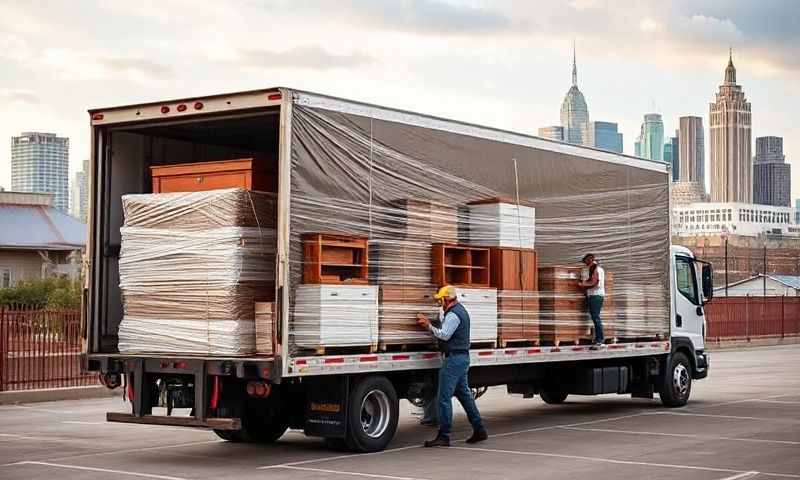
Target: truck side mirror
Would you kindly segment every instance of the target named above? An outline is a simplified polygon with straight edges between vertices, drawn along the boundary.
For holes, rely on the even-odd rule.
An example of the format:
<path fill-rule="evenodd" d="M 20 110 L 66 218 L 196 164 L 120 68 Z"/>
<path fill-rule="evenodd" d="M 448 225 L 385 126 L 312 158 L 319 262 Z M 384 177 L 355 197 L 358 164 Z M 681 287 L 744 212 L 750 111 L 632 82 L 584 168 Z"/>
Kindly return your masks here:
<path fill-rule="evenodd" d="M 702 263 L 702 288 L 704 300 L 704 304 L 710 302 L 713 297 L 713 272 L 712 265 L 708 263 Z"/>

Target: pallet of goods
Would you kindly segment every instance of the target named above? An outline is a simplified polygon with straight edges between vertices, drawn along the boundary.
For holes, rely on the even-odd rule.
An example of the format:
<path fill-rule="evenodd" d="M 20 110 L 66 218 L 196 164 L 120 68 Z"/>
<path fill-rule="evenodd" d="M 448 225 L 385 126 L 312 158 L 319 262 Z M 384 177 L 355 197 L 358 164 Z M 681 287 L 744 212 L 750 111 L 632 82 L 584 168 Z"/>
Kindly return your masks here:
<path fill-rule="evenodd" d="M 255 339 L 256 353 L 260 355 L 271 356 L 275 353 L 275 349 L 276 339 L 274 335 L 277 333 L 275 322 L 275 302 L 255 302 Z"/>
<path fill-rule="evenodd" d="M 466 228 L 468 243 L 475 245 L 533 249 L 535 242 L 535 208 L 529 205 L 517 204 L 510 199 L 490 198 L 471 202 L 467 206 Z"/>
<path fill-rule="evenodd" d="M 583 340 L 591 340 L 591 323 L 588 316 L 584 290 L 578 286 L 581 276 L 581 267 L 556 266 L 539 268 L 540 337 L 541 341 L 557 346 L 562 343 L 569 343 L 576 344 Z"/>
<path fill-rule="evenodd" d="M 417 313 L 423 313 L 431 319 L 438 318 L 439 308 L 433 295 L 436 290 L 436 286 L 430 285 L 424 286 L 404 284 L 389 284 L 385 283 L 380 286 L 379 333 L 379 349 L 386 350 L 396 346 L 405 349 L 413 345 L 432 345 L 436 343 L 429 332 L 417 326 Z"/>
<path fill-rule="evenodd" d="M 463 305 L 470 315 L 470 341 L 474 348 L 478 347 L 495 348 L 497 339 L 498 301 L 497 290 L 493 288 L 472 288 L 460 287 L 456 289 L 459 302 Z"/>
<path fill-rule="evenodd" d="M 538 345 L 540 341 L 539 312 L 539 291 L 511 290 L 505 290 L 498 290 L 497 297 L 497 330 L 499 347 L 505 347 L 513 345 Z"/>
<path fill-rule="evenodd" d="M 274 289 L 276 236 L 273 217 L 261 218 L 258 212 L 274 212 L 274 194 L 248 191 L 242 188 L 199 192 L 124 195 L 122 199 L 126 219 L 122 228 L 119 268 L 124 315 L 119 331 L 119 348 L 121 353 L 170 353 L 216 355 L 247 355 L 255 352 L 255 302 L 274 300 Z M 260 205 L 253 215 L 254 205 Z"/>
<path fill-rule="evenodd" d="M 444 204 L 425 200 L 407 199 L 393 201 L 390 216 L 394 219 L 392 223 L 396 224 L 396 229 L 401 236 L 409 240 L 432 243 L 455 243 L 458 239 L 458 208 Z"/>

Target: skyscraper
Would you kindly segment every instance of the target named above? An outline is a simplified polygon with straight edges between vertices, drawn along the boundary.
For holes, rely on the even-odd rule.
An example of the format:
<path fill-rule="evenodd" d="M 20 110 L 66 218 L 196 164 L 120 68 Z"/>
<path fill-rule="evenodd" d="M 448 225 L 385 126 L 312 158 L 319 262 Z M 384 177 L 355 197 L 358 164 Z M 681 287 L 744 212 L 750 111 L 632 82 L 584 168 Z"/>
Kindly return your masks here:
<path fill-rule="evenodd" d="M 577 72 L 575 50 L 573 45 L 573 54 L 572 85 L 568 91 L 563 101 L 561 109 L 561 126 L 564 128 L 565 142 L 581 145 L 587 145 L 586 141 L 589 119 L 588 108 L 583 95 L 578 88 L 577 83 Z"/>
<path fill-rule="evenodd" d="M 565 129 L 561 126 L 549 126 L 547 127 L 542 127 L 538 129 L 538 136 L 544 138 L 560 141 L 565 141 L 565 137 L 564 133 Z"/>
<path fill-rule="evenodd" d="M 88 202 L 88 181 L 89 161 L 84 159 L 83 164 L 83 170 L 75 173 L 73 184 L 71 190 L 71 214 L 82 221 L 87 222 Z"/>
<path fill-rule="evenodd" d="M 669 164 L 671 168 L 674 167 L 673 154 L 672 144 L 670 139 L 668 138 L 664 144 L 663 149 L 662 158 L 665 163 Z"/>
<path fill-rule="evenodd" d="M 616 123 L 601 121 L 593 121 L 588 124 L 587 134 L 588 133 L 585 144 L 597 148 L 622 153 L 623 151 L 623 135 L 618 132 L 618 126 Z"/>
<path fill-rule="evenodd" d="M 52 133 L 23 132 L 19 137 L 12 137 L 11 148 L 11 163 L 12 191 L 39 193 L 50 193 L 55 194 L 53 206 L 63 211 L 68 211 L 69 203 L 68 158 L 69 138 L 59 137 Z"/>
<path fill-rule="evenodd" d="M 638 141 L 640 145 L 639 148 L 640 152 L 638 156 L 648 159 L 653 160 L 663 161 L 664 139 L 664 133 L 663 122 L 660 114 L 654 113 L 644 115 L 644 121 L 642 124 Z"/>
<path fill-rule="evenodd" d="M 736 84 L 736 70 L 733 64 L 731 54 L 725 72 L 725 78 L 716 95 L 716 101 L 710 104 L 710 150 L 711 198 L 712 202 L 734 202 L 753 203 L 752 184 L 751 128 L 751 105 L 747 101 L 741 86 Z"/>
<path fill-rule="evenodd" d="M 705 182 L 704 163 L 704 134 L 702 117 L 694 116 L 684 116 L 679 118 L 679 126 L 678 135 L 680 167 L 680 176 L 679 180 L 682 182 L 696 182 L 704 189 Z"/>
<path fill-rule="evenodd" d="M 783 137 L 766 136 L 756 138 L 756 153 L 753 168 L 753 191 L 754 203 L 766 205 L 781 206 L 790 206 L 791 176 L 790 165 L 786 163 L 783 153 Z"/>
<path fill-rule="evenodd" d="M 670 139 L 672 146 L 672 177 L 673 181 L 678 181 L 680 176 L 680 154 L 678 136 L 679 132 L 676 129 L 675 136 Z"/>

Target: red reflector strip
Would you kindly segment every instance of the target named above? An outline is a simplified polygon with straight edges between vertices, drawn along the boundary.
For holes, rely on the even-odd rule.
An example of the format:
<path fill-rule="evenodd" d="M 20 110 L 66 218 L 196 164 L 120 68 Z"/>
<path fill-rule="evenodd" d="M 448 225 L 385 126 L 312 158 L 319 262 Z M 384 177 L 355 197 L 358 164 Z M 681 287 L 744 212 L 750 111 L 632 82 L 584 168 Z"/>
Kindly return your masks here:
<path fill-rule="evenodd" d="M 626 347 L 623 345 L 609 345 L 607 348 L 610 350 L 616 350 L 623 349 Z"/>
<path fill-rule="evenodd" d="M 557 347 L 555 347 L 550 350 L 551 353 L 556 353 L 561 352 L 561 349 Z"/>
<path fill-rule="evenodd" d="M 422 355 L 423 359 L 430 359 L 439 357 L 439 354 L 437 353 L 426 353 Z"/>
<path fill-rule="evenodd" d="M 644 348 L 647 346 L 643 344 L 636 344 L 635 347 L 638 348 Z"/>
<path fill-rule="evenodd" d="M 359 358 L 360 362 L 374 362 L 378 361 L 378 356 L 376 355 L 372 356 L 363 356 Z"/>
<path fill-rule="evenodd" d="M 410 355 L 403 354 L 401 355 L 394 355 L 392 356 L 392 360 L 408 360 L 410 359 Z"/>
<path fill-rule="evenodd" d="M 188 368 L 188 363 L 184 361 L 179 361 L 181 362 L 175 362 L 173 366 L 174 368 L 179 369 L 184 369 Z"/>
<path fill-rule="evenodd" d="M 307 360 L 296 360 L 295 363 L 297 365 L 305 365 L 307 364 Z"/>
<path fill-rule="evenodd" d="M 578 346 L 576 347 L 572 347 L 572 351 L 582 351 L 586 349 L 587 348 Z"/>
<path fill-rule="evenodd" d="M 658 343 L 651 343 L 651 347 L 657 348 L 661 345 Z"/>
<path fill-rule="evenodd" d="M 326 358 L 324 361 L 325 364 L 344 363 L 344 358 L 342 357 L 335 357 L 333 358 Z"/>
<path fill-rule="evenodd" d="M 541 349 L 537 348 L 533 348 L 535 349 L 528 349 L 527 352 L 529 354 L 536 354 L 541 353 Z"/>
<path fill-rule="evenodd" d="M 505 353 L 507 355 L 516 355 L 517 351 L 518 350 L 506 350 Z"/>
<path fill-rule="evenodd" d="M 479 354 L 477 355 L 482 356 L 491 356 L 495 353 L 492 351 L 482 351 L 477 353 Z"/>
<path fill-rule="evenodd" d="M 269 94 L 267 98 L 269 99 L 267 100 L 280 100 L 282 97 L 283 96 L 279 93 L 272 93 L 274 94 Z"/>

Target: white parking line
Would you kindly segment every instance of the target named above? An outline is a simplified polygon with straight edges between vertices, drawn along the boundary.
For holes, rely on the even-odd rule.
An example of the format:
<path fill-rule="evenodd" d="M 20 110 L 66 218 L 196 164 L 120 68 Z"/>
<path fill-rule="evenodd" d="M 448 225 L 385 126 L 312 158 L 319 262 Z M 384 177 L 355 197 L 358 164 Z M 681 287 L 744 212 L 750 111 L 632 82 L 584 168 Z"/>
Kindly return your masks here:
<path fill-rule="evenodd" d="M 0 442 L 5 438 L 11 440 L 15 439 L 20 440 L 28 440 L 40 442 L 51 442 L 71 444 L 71 445 L 80 444 L 84 445 L 87 444 L 99 448 L 96 443 L 85 440 L 67 438 L 55 437 L 33 436 L 16 434 L 0 433 Z"/>
<path fill-rule="evenodd" d="M 105 422 L 99 422 L 79 421 L 62 421 L 59 423 L 66 424 L 87 425 L 103 425 L 107 423 Z"/>
<path fill-rule="evenodd" d="M 109 469 L 94 467 L 90 467 L 71 465 L 34 461 L 22 461 L 24 462 L 19 462 L 15 465 L 38 465 L 70 469 L 108 473 L 119 475 L 124 475 L 133 476 L 163 480 L 188 480 L 186 478 L 143 473 Z"/>
<path fill-rule="evenodd" d="M 692 405 L 689 409 L 704 409 L 737 404 L 751 402 L 755 402 L 768 401 L 773 399 L 786 397 L 789 396 L 795 396 L 799 394 L 781 394 L 767 397 L 742 399 L 733 401 L 729 401 L 711 404 L 709 405 L 700 405 L 696 406 Z"/>
<path fill-rule="evenodd" d="M 702 471 L 708 471 L 737 474 L 750 473 L 750 471 L 738 470 L 734 469 L 673 464 L 654 463 L 613 459 L 601 457 L 592 457 L 550 453 L 496 449 L 473 447 L 461 447 L 451 446 L 450 449 L 519 455 L 548 457 L 604 463 L 655 467 Z M 791 474 L 760 472 L 761 475 L 775 476 L 786 478 L 800 478 L 800 475 Z"/>
<path fill-rule="evenodd" d="M 421 448 L 421 445 L 411 445 L 409 446 L 401 447 L 383 450 L 382 451 L 359 454 L 349 454 L 312 459 L 300 461 L 257 467 L 257 469 L 269 469 L 291 467 L 313 463 L 343 459 L 354 459 L 367 456 L 372 456 L 401 451 L 410 449 Z"/>
<path fill-rule="evenodd" d="M 730 437 L 714 436 L 691 434 L 667 433 L 659 432 L 637 431 L 593 428 L 572 427 L 561 427 L 562 429 L 580 431 L 585 431 L 609 433 L 629 434 L 634 435 L 645 435 L 690 438 L 695 438 L 701 440 L 711 440 L 734 441 L 773 444 L 796 445 L 800 445 L 800 442 L 796 441 L 771 440 L 767 439 L 744 438 Z"/>
<path fill-rule="evenodd" d="M 753 400 L 753 402 L 771 403 L 775 404 L 786 405 L 800 405 L 800 401 L 788 401 L 772 400 L 765 399 L 761 400 Z"/>
<path fill-rule="evenodd" d="M 141 452 L 153 450 L 161 450 L 191 446 L 216 443 L 222 443 L 226 440 L 216 439 L 218 440 L 213 440 L 183 443 L 139 448 L 116 450 L 98 452 L 65 456 L 47 459 L 49 461 L 61 461 L 96 456 L 101 456 Z"/>
<path fill-rule="evenodd" d="M 345 471 L 332 470 L 307 467 L 291 466 L 281 466 L 280 468 L 304 471 L 323 473 L 336 474 L 352 476 L 387 479 L 390 480 L 427 480 L 416 477 L 404 477 L 387 475 L 363 473 L 359 472 Z"/>
<path fill-rule="evenodd" d="M 573 427 L 618 420 L 636 417 L 648 414 L 648 412 L 641 412 L 638 413 L 614 417 L 609 417 L 596 420 L 560 425 L 555 425 L 539 427 L 528 429 L 496 434 L 492 434 L 491 437 L 501 437 L 533 432 L 568 427 Z"/>
<path fill-rule="evenodd" d="M 721 479 L 719 480 L 744 480 L 753 478 L 758 475 L 759 475 L 759 472 L 755 471 L 748 471 L 750 472 L 746 472 Z"/>
<path fill-rule="evenodd" d="M 725 415 L 711 414 L 706 414 L 683 412 L 674 412 L 663 411 L 659 412 L 651 412 L 646 415 L 663 415 L 686 416 L 693 416 L 719 418 L 741 420 L 750 420 L 768 422 L 774 422 L 794 424 L 800 424 L 800 420 L 781 418 L 759 417 Z"/>

